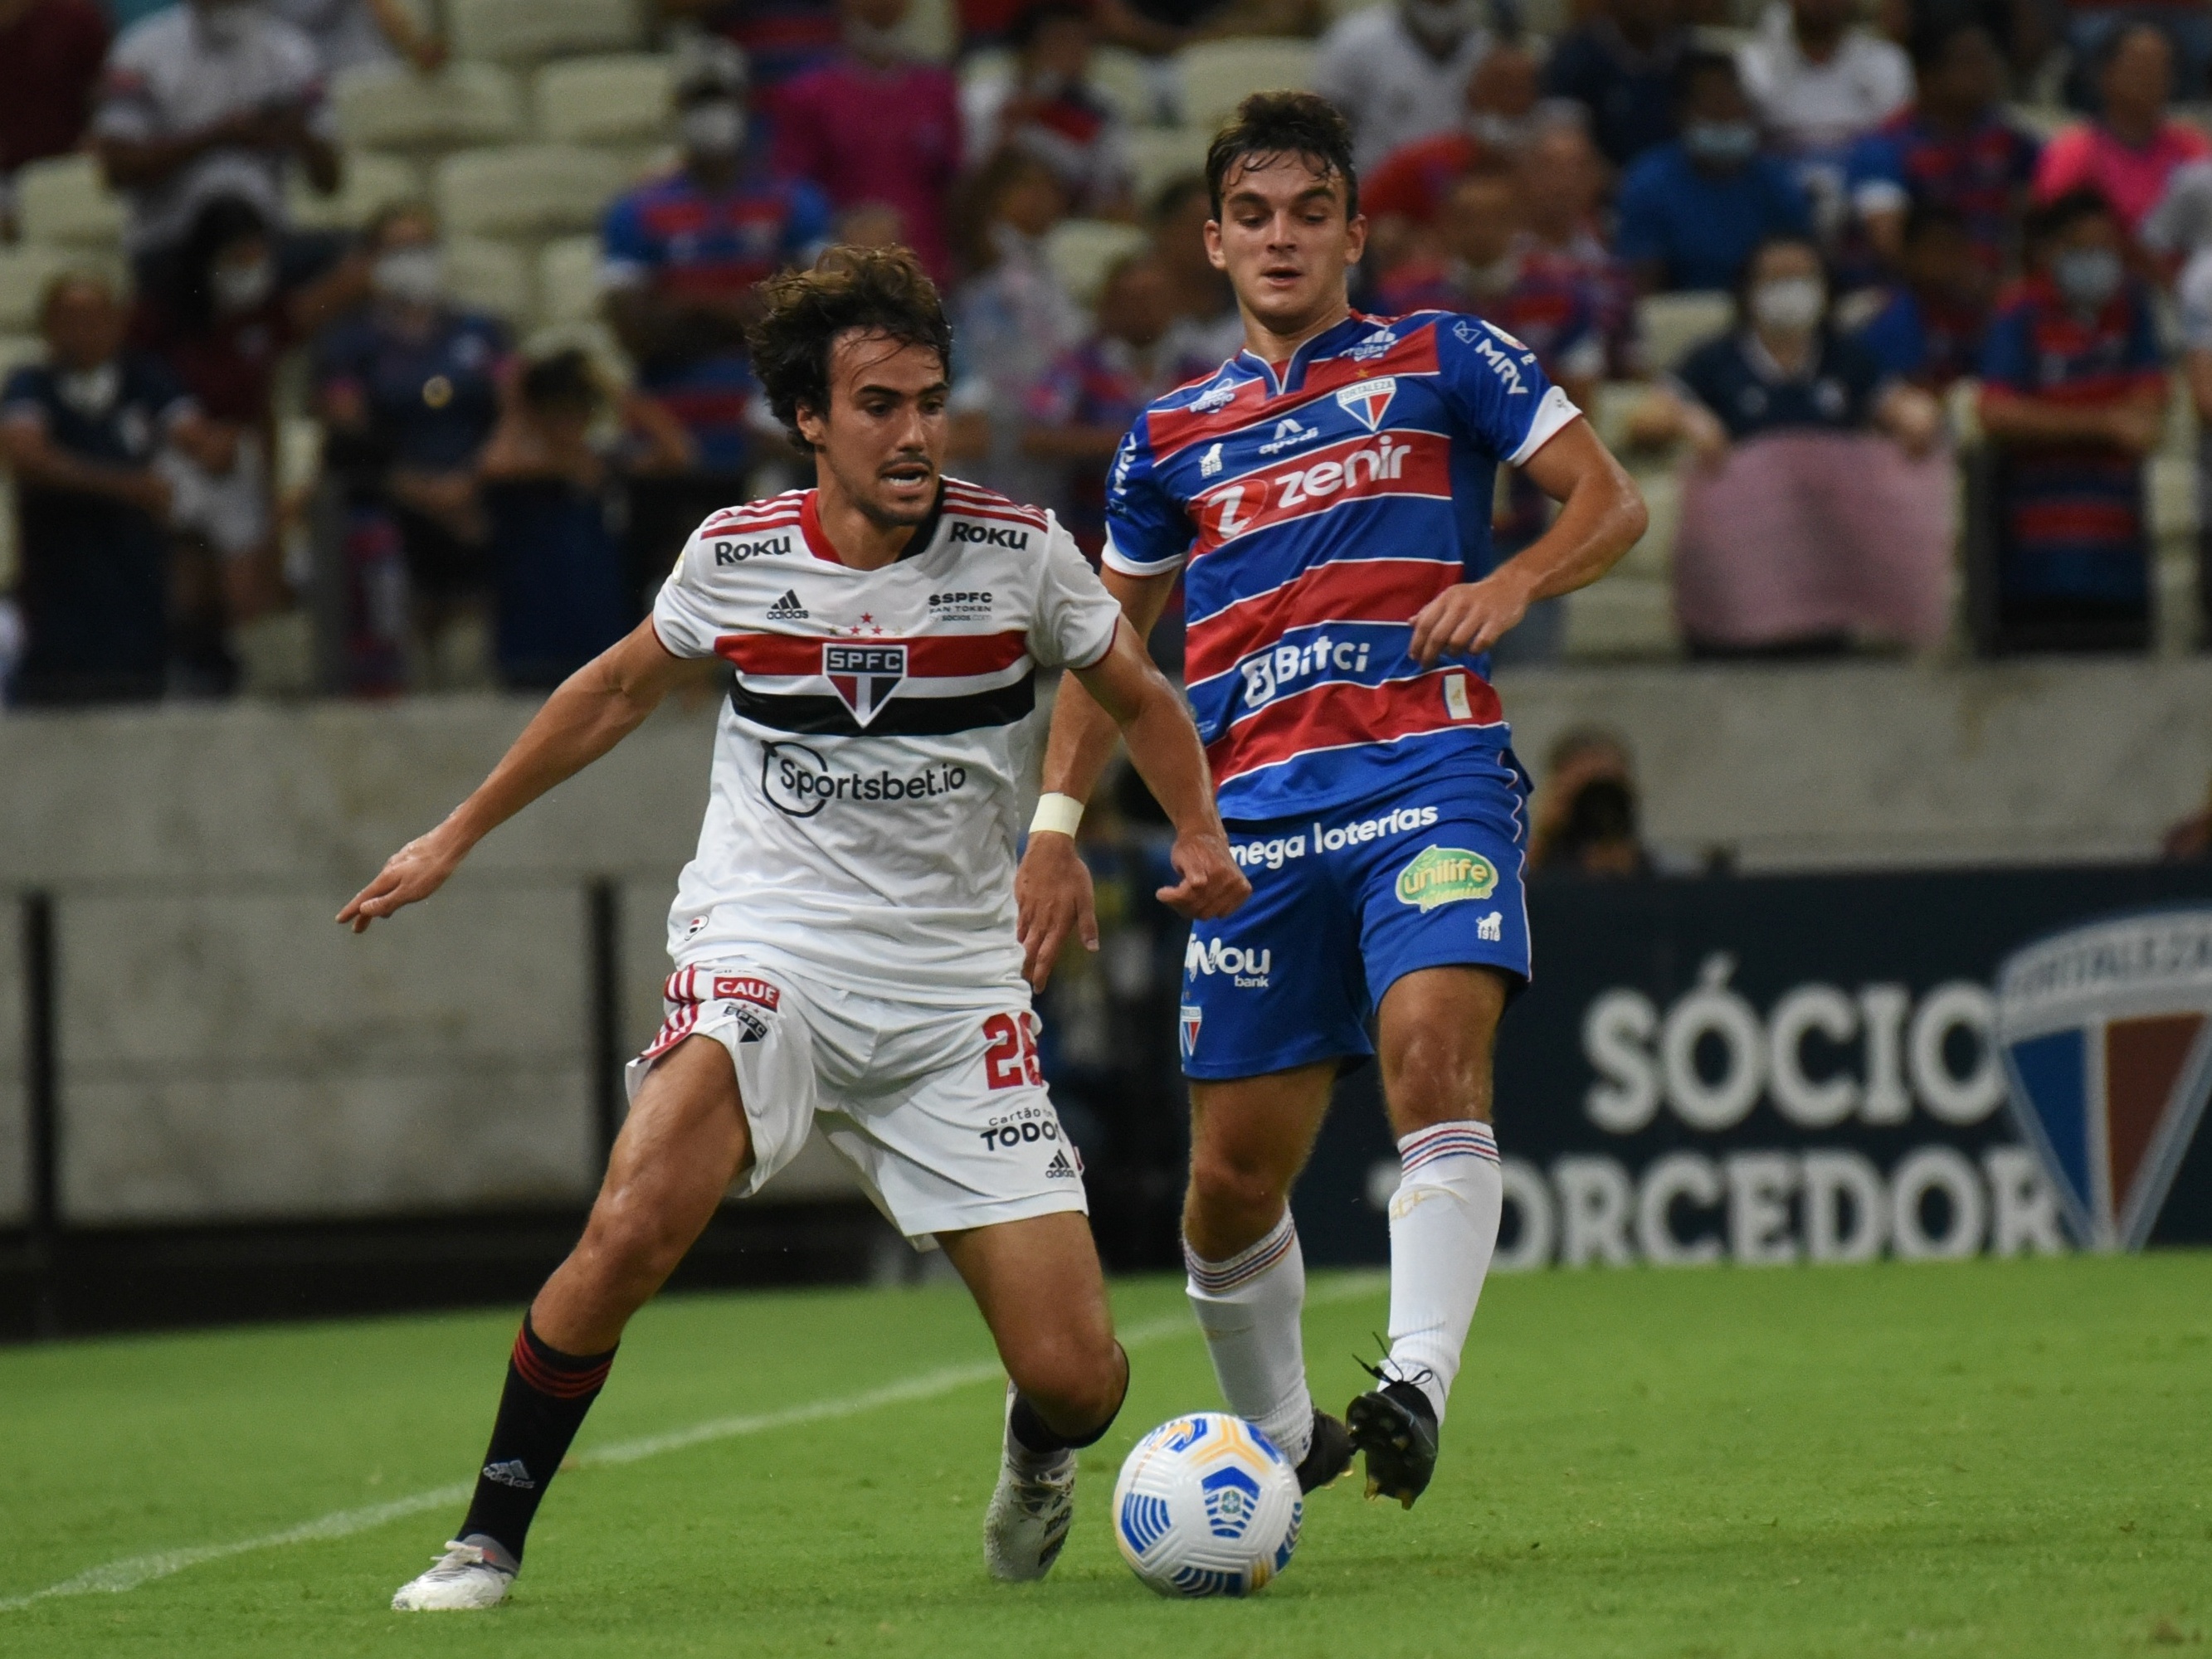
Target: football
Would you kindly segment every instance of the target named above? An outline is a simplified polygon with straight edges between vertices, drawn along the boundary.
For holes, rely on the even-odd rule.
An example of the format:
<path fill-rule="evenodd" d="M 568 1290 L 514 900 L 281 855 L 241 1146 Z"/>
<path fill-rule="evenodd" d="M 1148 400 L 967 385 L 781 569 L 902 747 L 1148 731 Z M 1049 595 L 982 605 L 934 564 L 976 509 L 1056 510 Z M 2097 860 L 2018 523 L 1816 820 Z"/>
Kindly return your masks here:
<path fill-rule="evenodd" d="M 1154 1590 L 1167 1596 L 1245 1595 L 1257 1591 L 1284 1570 L 1296 1548 L 1303 1516 L 1303 1501 L 1293 1471 L 1284 1455 L 1246 1420 L 1226 1413 L 1200 1412 L 1164 1423 L 1138 1443 L 1122 1465 L 1114 1496 L 1115 1534 L 1122 1554 L 1139 1577 Z"/>

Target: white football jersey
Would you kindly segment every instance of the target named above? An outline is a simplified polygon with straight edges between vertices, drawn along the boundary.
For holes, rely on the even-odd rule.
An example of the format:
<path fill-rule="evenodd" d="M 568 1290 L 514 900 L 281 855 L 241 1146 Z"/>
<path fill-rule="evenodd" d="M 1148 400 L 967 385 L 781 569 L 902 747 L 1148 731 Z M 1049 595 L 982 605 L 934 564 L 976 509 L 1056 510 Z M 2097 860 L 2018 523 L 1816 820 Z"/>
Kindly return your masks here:
<path fill-rule="evenodd" d="M 866 994 L 958 1005 L 995 992 L 1023 994 L 1012 889 L 1020 795 L 1016 767 L 1034 763 L 1035 742 L 1018 728 L 1033 709 L 1036 670 L 1101 661 L 1113 641 L 1120 609 L 1052 514 L 948 478 L 935 513 L 896 562 L 871 572 L 844 565 L 822 532 L 814 491 L 795 491 L 714 514 L 692 535 L 654 605 L 653 625 L 665 647 L 680 657 L 721 656 L 736 669 L 735 684 L 718 727 L 710 798 L 696 856 L 683 872 L 670 920 L 670 951 L 678 968 L 752 945 L 779 952 Z"/>

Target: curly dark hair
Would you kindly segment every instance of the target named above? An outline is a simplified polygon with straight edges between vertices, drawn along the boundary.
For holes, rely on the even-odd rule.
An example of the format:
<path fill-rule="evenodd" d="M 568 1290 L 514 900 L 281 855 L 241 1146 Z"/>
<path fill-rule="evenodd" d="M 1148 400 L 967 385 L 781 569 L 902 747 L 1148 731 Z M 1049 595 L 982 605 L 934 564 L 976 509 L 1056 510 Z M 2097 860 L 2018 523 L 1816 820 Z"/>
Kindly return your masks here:
<path fill-rule="evenodd" d="M 1345 183 L 1346 220 L 1358 215 L 1358 182 L 1353 165 L 1351 129 L 1342 114 L 1328 100 L 1307 91 L 1272 91 L 1252 94 L 1242 101 L 1231 120 L 1217 133 L 1207 150 L 1205 174 L 1214 218 L 1221 217 L 1225 176 L 1239 161 L 1251 163 L 1290 155 L 1303 159 L 1318 179 L 1340 179 Z"/>
<path fill-rule="evenodd" d="M 852 329 L 879 332 L 898 344 L 926 346 L 950 368 L 951 331 L 936 287 L 909 249 L 836 246 L 825 251 L 811 270 L 782 272 L 761 284 L 763 310 L 745 332 L 753 369 L 794 447 L 810 448 L 798 429 L 797 415 L 801 407 L 825 416 L 830 405 L 829 363 L 837 336 Z"/>

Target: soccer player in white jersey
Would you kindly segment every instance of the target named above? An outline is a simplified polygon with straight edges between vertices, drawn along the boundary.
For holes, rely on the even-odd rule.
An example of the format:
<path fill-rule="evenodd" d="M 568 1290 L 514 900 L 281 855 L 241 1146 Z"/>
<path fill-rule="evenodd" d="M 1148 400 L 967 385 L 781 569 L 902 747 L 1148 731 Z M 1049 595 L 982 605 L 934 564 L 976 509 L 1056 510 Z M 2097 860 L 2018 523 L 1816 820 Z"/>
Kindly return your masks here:
<path fill-rule="evenodd" d="M 975 1295 L 1009 1375 L 1001 1472 L 985 1522 L 986 1562 L 1003 1579 L 1041 1577 L 1062 1547 L 1072 1512 L 1076 1450 L 1104 1433 L 1127 1390 L 1127 1358 L 1114 1338 L 1076 1155 L 1043 1086 L 1015 922 L 1016 723 L 1030 710 L 1036 669 L 1065 665 L 1121 723 L 1137 764 L 1175 822 L 1177 882 L 1161 898 L 1191 916 L 1224 915 L 1249 891 L 1226 846 L 1189 714 L 1052 515 L 943 476 L 950 335 L 935 289 L 907 251 L 842 249 L 766 285 L 751 356 L 773 408 L 817 461 L 818 487 L 715 514 L 690 538 L 647 622 L 556 690 L 487 781 L 440 826 L 401 850 L 338 916 L 357 930 L 433 893 L 483 835 L 635 730 L 682 675 L 684 659 L 718 655 L 735 666 L 735 685 L 717 732 L 708 816 L 672 913 L 665 1024 L 629 1073 L 631 1106 L 582 1239 L 537 1296 L 521 1327 L 471 1506 L 441 1559 L 395 1595 L 397 1610 L 491 1607 L 507 1595 L 538 1503 L 603 1382 L 625 1323 L 672 1271 L 731 1188 L 755 1192 L 793 1158 L 816 1124 L 909 1238 L 943 1248 Z"/>
<path fill-rule="evenodd" d="M 1386 319 L 1352 312 L 1346 282 L 1365 238 L 1346 124 L 1327 101 L 1303 93 L 1249 99 L 1210 148 L 1208 252 L 1237 294 L 1247 348 L 1215 373 L 1157 399 L 1133 426 L 1109 471 L 1106 581 L 1139 632 L 1150 632 L 1180 574 L 1185 586 L 1188 690 L 1251 900 L 1224 922 L 1197 921 L 1188 951 L 1179 1030 L 1194 1117 L 1184 1227 L 1188 1291 L 1227 1401 L 1295 1459 L 1309 1490 L 1365 1453 L 1368 1489 L 1412 1504 L 1431 1479 L 1444 1410 L 1501 1219 L 1501 1174 L 1490 1122 L 1492 1039 L 1505 1003 L 1530 972 L 1522 880 L 1526 788 L 1484 655 L 1535 601 L 1594 581 L 1637 540 L 1646 520 L 1638 490 L 1524 344 L 1477 318 L 1437 311 Z M 1377 1053 L 1402 1171 L 1390 1208 L 1389 1349 L 1341 1422 L 1315 1409 L 1298 1331 L 1304 1272 L 1286 1196 L 1310 1153 L 1340 1071 Z M 1017 886 L 1037 983 L 1071 928 L 1094 936 L 1088 877 L 1066 836 L 1034 836 Z M 1073 804 L 1087 795 L 1115 742 L 1110 714 L 1072 688 L 1056 707 L 1043 784 Z M 1494 560 L 1488 532 L 1498 465 L 1516 465 L 1562 506 L 1548 532 L 1507 562 Z"/>

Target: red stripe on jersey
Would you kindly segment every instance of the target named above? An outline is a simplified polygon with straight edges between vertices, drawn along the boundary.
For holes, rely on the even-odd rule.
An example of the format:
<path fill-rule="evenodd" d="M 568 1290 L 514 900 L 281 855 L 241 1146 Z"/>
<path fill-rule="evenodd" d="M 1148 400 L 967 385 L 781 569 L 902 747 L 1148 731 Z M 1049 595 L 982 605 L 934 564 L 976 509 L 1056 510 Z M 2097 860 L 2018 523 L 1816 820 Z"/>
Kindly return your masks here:
<path fill-rule="evenodd" d="M 1015 665 L 1029 653 L 1025 630 L 1010 630 L 998 633 L 829 639 L 771 634 L 739 634 L 718 636 L 714 651 L 744 673 L 769 676 L 807 676 L 823 673 L 823 648 L 832 644 L 871 647 L 906 647 L 908 676 L 951 678 L 990 674 Z"/>
<path fill-rule="evenodd" d="M 1261 422 L 1279 419 L 1309 404 L 1360 381 L 1389 375 L 1435 374 L 1439 367 L 1432 324 L 1425 323 L 1413 335 L 1376 356 L 1356 360 L 1346 357 L 1332 358 L 1311 366 L 1298 390 L 1269 398 L 1264 380 L 1255 379 L 1239 384 L 1232 398 L 1225 404 L 1199 412 L 1190 409 L 1153 410 L 1146 416 L 1146 437 L 1157 465 L 1178 451 L 1197 443 L 1228 437 Z"/>
<path fill-rule="evenodd" d="M 778 497 L 769 501 L 723 509 L 710 516 L 701 527 L 703 532 L 718 532 L 738 527 L 746 530 L 780 527 L 799 522 L 800 515 L 796 504 Z"/>
<path fill-rule="evenodd" d="M 1216 486 L 1191 499 L 1185 510 L 1198 531 L 1189 556 L 1194 560 L 1236 538 L 1327 510 L 1349 501 L 1397 495 L 1450 499 L 1450 439 L 1440 434 L 1417 431 L 1384 432 L 1374 436 L 1363 435 L 1312 451 L 1291 461 Z"/>
<path fill-rule="evenodd" d="M 1313 567 L 1279 588 L 1245 600 L 1188 624 L 1187 674 L 1193 684 L 1230 670 L 1248 653 L 1275 641 L 1290 629 L 1334 622 L 1408 623 L 1429 600 L 1464 580 L 1466 572 L 1460 560 L 1346 559 Z"/>
<path fill-rule="evenodd" d="M 1368 687 L 1340 684 L 1324 684 L 1267 705 L 1207 745 L 1207 756 L 1217 790 L 1238 775 L 1312 751 L 1389 740 L 1461 726 L 1493 725 L 1503 720 L 1502 706 L 1492 687 L 1467 669 L 1439 669 L 1416 678 Z M 1446 701 L 1445 683 L 1455 673 L 1465 678 L 1470 713 L 1467 720 L 1455 720 Z"/>

